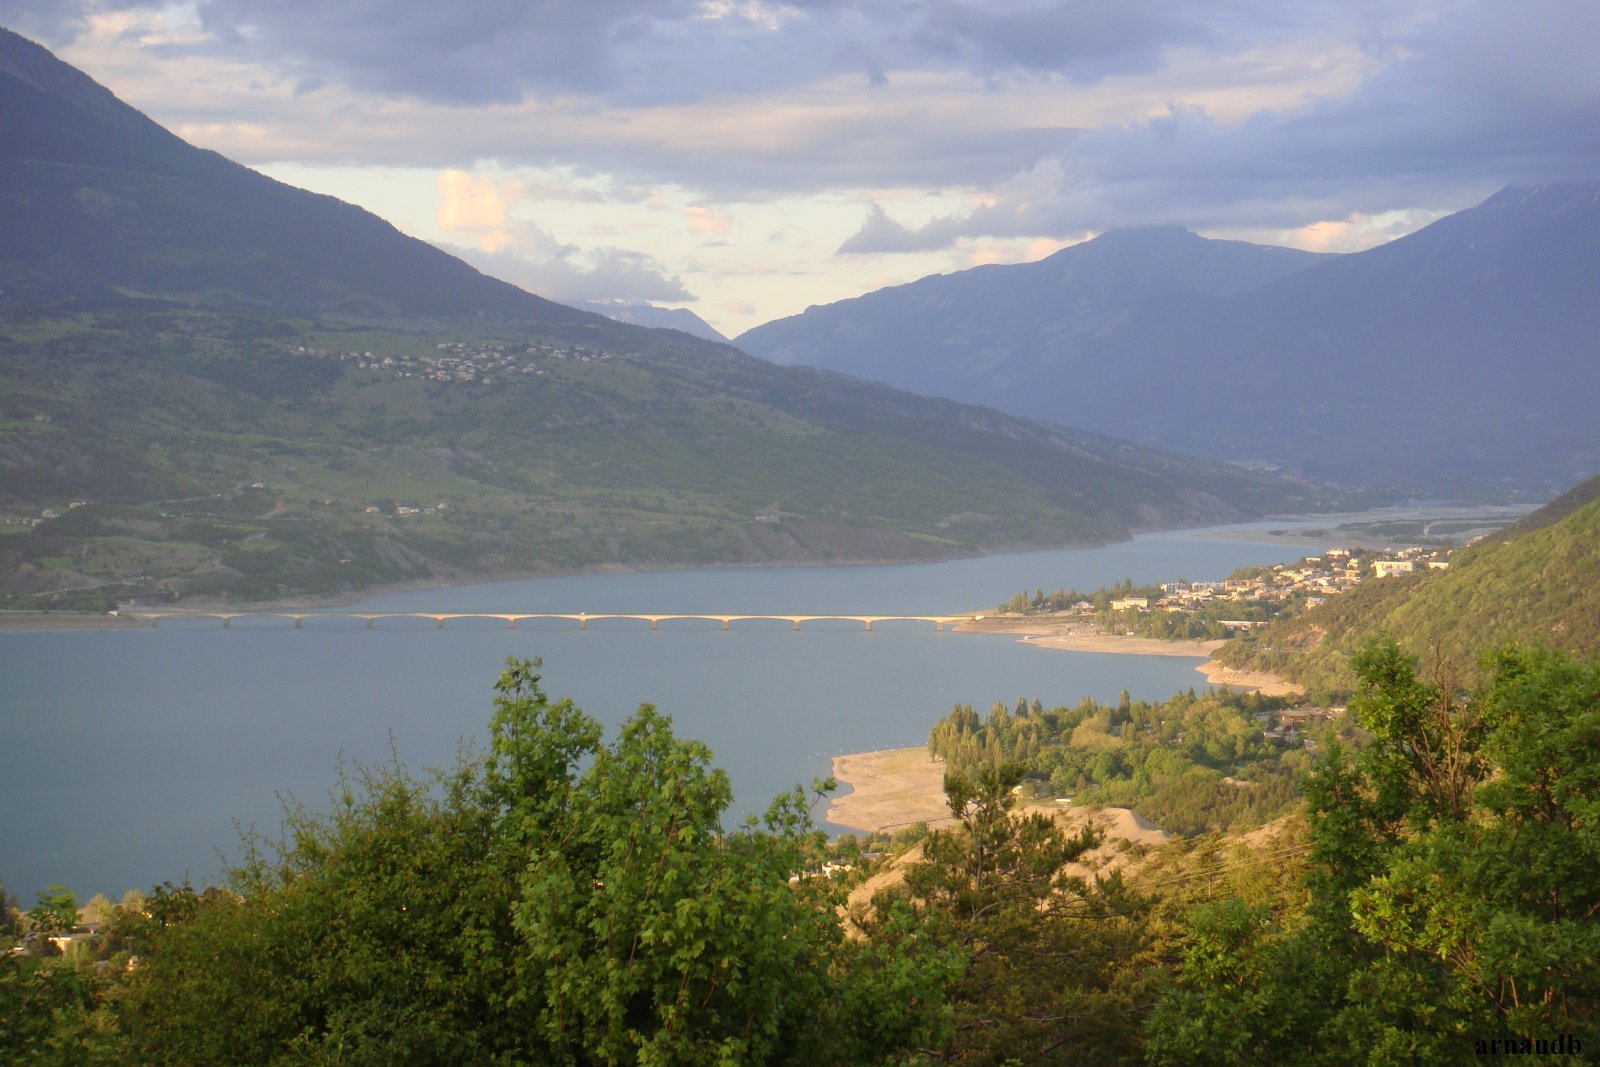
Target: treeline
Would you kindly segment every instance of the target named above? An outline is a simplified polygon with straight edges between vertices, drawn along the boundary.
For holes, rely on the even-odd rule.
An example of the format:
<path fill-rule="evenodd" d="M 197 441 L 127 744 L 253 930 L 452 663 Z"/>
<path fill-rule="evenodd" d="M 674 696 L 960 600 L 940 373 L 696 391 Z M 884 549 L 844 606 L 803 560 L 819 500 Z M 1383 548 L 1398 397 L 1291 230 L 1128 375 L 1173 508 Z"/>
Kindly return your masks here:
<path fill-rule="evenodd" d="M 1303 809 L 1262 845 L 1210 834 L 1130 856 L 1124 873 L 1084 879 L 1063 872 L 1101 840 L 1044 812 L 1016 810 L 1028 766 L 993 750 L 1031 745 L 1029 726 L 1109 738 L 1112 723 L 1168 739 L 1206 772 L 1249 756 L 1250 742 L 1229 721 L 1243 708 L 1197 696 L 1154 706 L 1007 709 L 975 727 L 962 710 L 954 738 L 996 731 L 945 778 L 952 821 L 890 864 L 816 833 L 799 790 L 778 798 L 762 821 L 722 828 L 730 790 L 704 746 L 675 737 L 666 719 L 645 706 L 612 741 L 571 702 L 547 700 L 531 663 L 515 663 L 501 679 L 488 754 L 424 781 L 391 766 L 353 776 L 326 815 L 294 811 L 281 841 L 259 841 L 225 888 L 161 887 L 108 908 L 99 933 L 54 956 L 47 937 L 79 919 L 72 895 L 53 887 L 26 915 L 1 893 L 0 968 L 0 1062 L 59 1064 L 547 1063 L 552 1064 L 1243 1064 L 1455 1064 L 1513 1053 L 1579 1065 L 1600 1047 L 1600 664 L 1544 649 L 1504 648 L 1483 661 L 1484 684 L 1468 690 L 1427 675 L 1389 639 L 1357 654 L 1356 738 L 1330 741 L 1316 756 Z M 877 873 L 875 893 L 845 894 Z"/>
<path fill-rule="evenodd" d="M 1088 594 L 1079 592 L 1076 588 L 1069 590 L 1058 586 L 1054 592 L 1046 593 L 1041 587 L 1030 594 L 1025 590 L 1018 592 L 1008 601 L 999 605 L 997 610 L 1003 613 L 1029 614 L 1054 613 L 1070 610 L 1082 603 L 1088 603 L 1097 611 L 1108 610 L 1112 599 L 1130 596 L 1157 597 L 1161 594 L 1159 585 L 1135 586 L 1131 579 L 1126 579 Z"/>
<path fill-rule="evenodd" d="M 1115 608 L 1113 603 L 1126 597 L 1154 601 L 1164 595 L 1160 585 L 1134 585 L 1130 578 L 1090 593 L 1059 587 L 1049 594 L 1041 588 L 1031 593 L 1020 591 L 996 609 L 1002 614 L 1039 615 L 1085 610 L 1098 631 L 1167 640 L 1219 640 L 1228 637 L 1232 630 L 1225 622 L 1240 621 L 1262 622 L 1302 610 L 1305 597 L 1301 594 L 1282 600 L 1260 600 L 1240 601 L 1229 599 L 1187 604 L 1182 610 Z M 1248 573 L 1241 570 L 1231 577 Z"/>
<path fill-rule="evenodd" d="M 982 719 L 970 705 L 958 705 L 930 730 L 929 750 L 958 774 L 969 774 L 981 766 L 1015 762 L 1024 769 L 1020 785 L 1028 794 L 1049 797 L 1070 796 L 1077 802 L 1127 806 L 1169 830 L 1187 835 L 1258 825 L 1289 811 L 1297 802 L 1296 778 L 1310 766 L 1306 753 L 1266 739 L 1262 731 L 1285 701 L 1252 693 L 1209 692 L 1198 696 L 1192 689 L 1161 703 L 1131 700 L 1125 690 L 1116 706 L 1086 698 L 1074 707 L 1044 708 L 1040 702 L 1019 700 L 1012 710 L 997 702 Z"/>

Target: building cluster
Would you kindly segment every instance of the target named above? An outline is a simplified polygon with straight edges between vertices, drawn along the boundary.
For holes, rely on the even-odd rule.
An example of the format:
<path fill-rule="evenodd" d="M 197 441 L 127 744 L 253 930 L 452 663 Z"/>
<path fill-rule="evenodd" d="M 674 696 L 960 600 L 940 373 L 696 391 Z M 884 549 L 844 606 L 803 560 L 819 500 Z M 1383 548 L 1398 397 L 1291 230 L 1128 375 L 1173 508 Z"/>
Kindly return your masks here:
<path fill-rule="evenodd" d="M 1310 605 L 1352 588 L 1365 579 L 1409 573 L 1423 569 L 1445 569 L 1448 565 L 1448 551 L 1412 547 L 1381 552 L 1341 548 L 1331 549 L 1320 556 L 1306 556 L 1300 561 L 1259 568 L 1222 581 L 1174 582 L 1162 583 L 1160 599 L 1143 598 L 1142 607 L 1166 610 L 1184 610 L 1222 599 L 1241 601 L 1286 601 L 1299 596 Z"/>
<path fill-rule="evenodd" d="M 53 508 L 44 508 L 36 514 L 24 515 L 12 515 L 0 516 L 0 525 L 35 527 L 46 521 L 59 517 L 61 512 Z M 86 505 L 87 501 L 73 501 L 66 505 L 66 511 Z"/>
<path fill-rule="evenodd" d="M 1307 735 L 1308 727 L 1317 722 L 1330 722 L 1342 716 L 1347 709 L 1343 706 L 1331 707 L 1308 707 L 1256 713 L 1253 717 L 1263 726 L 1262 736 L 1268 740 L 1290 746 L 1299 745 L 1313 752 L 1316 746 Z"/>
<path fill-rule="evenodd" d="M 299 345 L 293 347 L 292 352 L 297 355 L 336 360 L 353 368 L 393 377 L 459 384 L 487 384 L 516 375 L 544 376 L 550 361 L 594 362 L 610 359 L 609 354 L 577 346 L 542 344 L 515 346 L 499 343 L 440 342 L 434 346 L 434 352 L 422 355 L 387 355 L 364 351 L 339 351 Z"/>

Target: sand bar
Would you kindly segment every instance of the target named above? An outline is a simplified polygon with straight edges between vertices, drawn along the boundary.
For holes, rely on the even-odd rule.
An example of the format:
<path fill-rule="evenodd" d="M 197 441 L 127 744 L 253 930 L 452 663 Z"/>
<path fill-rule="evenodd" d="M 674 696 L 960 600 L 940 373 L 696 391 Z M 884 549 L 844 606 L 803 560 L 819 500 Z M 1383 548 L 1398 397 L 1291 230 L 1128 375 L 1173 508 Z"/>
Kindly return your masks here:
<path fill-rule="evenodd" d="M 1091 633 L 1076 633 L 1041 636 L 1026 636 L 1020 639 L 1031 646 L 1073 651 L 1121 654 L 1184 657 L 1208 657 L 1225 642 L 1218 640 L 1168 640 L 1144 637 Z"/>
<path fill-rule="evenodd" d="M 828 822 L 864 832 L 891 830 L 920 821 L 933 823 L 950 818 L 943 791 L 945 764 L 932 758 L 926 746 L 835 756 L 832 761 L 832 775 L 839 783 L 850 786 L 851 792 L 832 800 L 825 817 Z"/>
<path fill-rule="evenodd" d="M 1240 670 L 1209 661 L 1196 668 L 1205 676 L 1207 682 L 1215 686 L 1226 686 L 1234 691 L 1245 690 L 1258 691 L 1266 696 L 1302 696 L 1306 693 L 1303 687 L 1266 672 Z"/>

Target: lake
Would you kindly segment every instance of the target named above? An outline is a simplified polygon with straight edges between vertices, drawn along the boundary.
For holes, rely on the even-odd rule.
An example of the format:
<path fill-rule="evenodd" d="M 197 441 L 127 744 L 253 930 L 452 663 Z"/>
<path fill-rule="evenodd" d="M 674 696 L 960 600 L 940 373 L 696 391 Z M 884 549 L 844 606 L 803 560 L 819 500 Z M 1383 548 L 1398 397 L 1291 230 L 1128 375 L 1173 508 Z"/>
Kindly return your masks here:
<path fill-rule="evenodd" d="M 219 876 L 243 829 L 276 830 L 285 796 L 321 808 L 343 764 L 380 763 L 394 754 L 413 770 L 450 765 L 464 746 L 483 746 L 494 684 L 508 657 L 543 657 L 545 686 L 613 728 L 645 701 L 672 716 L 678 734 L 708 742 L 736 790 L 735 819 L 761 810 L 780 791 L 825 775 L 837 753 L 919 744 L 952 704 L 1041 699 L 1048 705 L 1114 699 L 1124 687 L 1137 699 L 1158 699 L 1203 682 L 1195 659 L 1075 653 L 1029 647 L 1005 636 L 938 632 L 928 623 L 881 623 L 869 634 L 858 623 L 738 621 L 725 633 L 716 622 L 593 621 L 585 632 L 569 622 L 452 621 L 442 630 L 429 620 L 309 620 L 298 630 L 288 620 L 263 618 L 221 624 L 207 619 L 135 630 L 0 632 L 0 718 L 5 766 L 0 775 L 0 879 L 27 909 L 45 884 L 66 883 L 82 898 L 189 878 L 198 886 Z M 1101 548 L 1011 554 L 928 565 L 726 569 L 590 575 L 412 591 L 369 598 L 355 607 L 370 611 L 951 614 L 989 611 L 1019 590 L 1222 577 L 1240 566 L 1293 559 L 1321 548 L 1259 539 L 1282 522 L 1145 535 Z"/>

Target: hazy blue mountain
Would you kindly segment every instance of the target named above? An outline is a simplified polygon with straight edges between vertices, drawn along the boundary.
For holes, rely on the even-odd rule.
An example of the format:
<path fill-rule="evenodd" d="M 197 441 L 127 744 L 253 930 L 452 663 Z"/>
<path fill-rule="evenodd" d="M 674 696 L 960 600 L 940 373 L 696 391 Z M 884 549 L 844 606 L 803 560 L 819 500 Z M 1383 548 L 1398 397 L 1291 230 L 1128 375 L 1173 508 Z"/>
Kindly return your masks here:
<path fill-rule="evenodd" d="M 735 339 L 742 348 L 778 361 L 831 367 L 909 388 L 1224 459 L 1275 464 L 1316 476 L 1431 490 L 1567 485 L 1600 468 L 1600 188 L 1593 182 L 1506 189 L 1483 203 L 1379 248 L 1346 256 L 1296 260 L 1276 278 L 1228 278 L 1209 292 L 1175 279 L 1163 293 L 1141 280 L 1168 270 L 1176 248 L 1213 243 L 1172 231 L 1112 233 L 1051 258 L 1076 254 L 1100 276 L 1093 296 L 1072 284 L 1053 296 L 1032 281 L 1052 261 L 932 278 L 769 324 Z M 1121 304 L 1103 293 L 1121 287 Z"/>
<path fill-rule="evenodd" d="M 590 301 L 582 303 L 581 308 L 606 316 L 614 321 L 655 328 L 673 329 L 704 339 L 719 342 L 726 342 L 727 338 L 693 312 L 686 309 L 657 307 L 652 305 L 635 303 L 623 304 Z"/>
<path fill-rule="evenodd" d="M 1322 257 L 1301 251 L 1203 239 L 1179 227 L 1151 227 L 1110 232 L 1031 264 L 985 266 L 889 288 L 756 327 L 734 340 L 740 348 L 778 363 L 824 367 L 927 394 L 1021 411 L 1030 407 L 1030 398 L 1040 383 L 1068 376 L 1095 340 L 1125 327 L 1148 304 L 1249 290 L 1308 267 Z M 1032 405 L 1029 415 L 1056 419 L 1055 410 Z"/>

